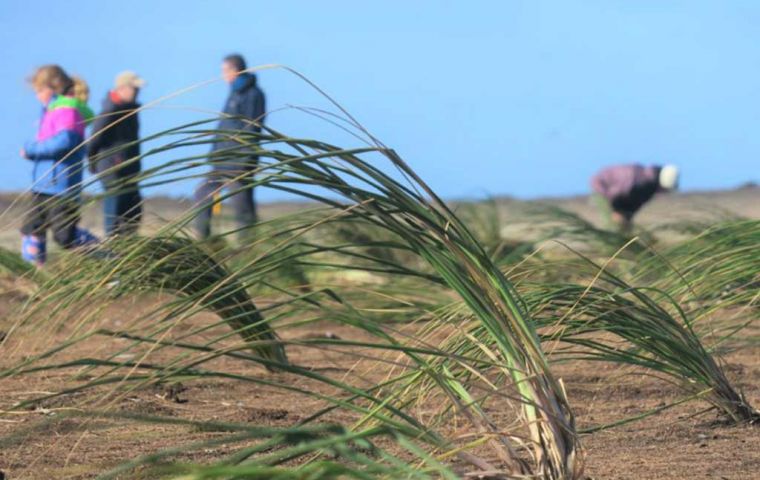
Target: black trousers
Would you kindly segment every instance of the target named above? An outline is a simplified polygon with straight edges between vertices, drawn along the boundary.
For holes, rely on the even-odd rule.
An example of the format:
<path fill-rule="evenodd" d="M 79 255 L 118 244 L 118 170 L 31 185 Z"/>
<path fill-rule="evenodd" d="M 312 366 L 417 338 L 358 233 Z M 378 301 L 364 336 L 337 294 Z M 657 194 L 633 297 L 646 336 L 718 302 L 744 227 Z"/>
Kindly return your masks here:
<path fill-rule="evenodd" d="M 21 230 L 22 234 L 45 237 L 48 229 L 52 229 L 54 241 L 64 248 L 71 248 L 77 245 L 77 226 L 80 219 L 80 204 L 78 199 L 67 197 L 61 197 L 37 193 L 33 193 Z"/>
<path fill-rule="evenodd" d="M 612 199 L 610 203 L 612 210 L 618 213 L 624 217 L 627 221 L 631 221 L 637 211 L 641 208 L 641 204 L 629 198 L 630 197 L 621 196 Z"/>

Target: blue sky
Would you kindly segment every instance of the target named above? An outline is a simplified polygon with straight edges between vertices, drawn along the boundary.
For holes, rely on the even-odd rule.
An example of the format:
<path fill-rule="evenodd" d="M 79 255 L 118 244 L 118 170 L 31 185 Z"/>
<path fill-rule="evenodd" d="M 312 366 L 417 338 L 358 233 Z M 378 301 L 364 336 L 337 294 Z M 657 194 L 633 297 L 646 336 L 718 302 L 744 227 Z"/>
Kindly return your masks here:
<path fill-rule="evenodd" d="M 509 195 L 525 198 L 585 193 L 590 175 L 603 165 L 622 162 L 677 163 L 682 167 L 684 190 L 728 188 L 760 179 L 760 2 L 749 0 L 659 0 L 347 1 L 168 1 L 5 1 L 0 2 L 0 88 L 5 93 L 4 113 L 0 118 L 0 151 L 3 167 L 0 190 L 21 190 L 29 184 L 29 167 L 16 154 L 24 140 L 33 136 L 39 108 L 24 80 L 37 65 L 54 62 L 90 81 L 96 110 L 116 73 L 127 68 L 137 71 L 150 82 L 141 99 L 145 102 L 218 75 L 219 59 L 233 50 L 243 53 L 251 64 L 282 63 L 301 71 L 331 94 L 383 142 L 393 147 L 445 198 Z M 213 83 L 143 114 L 143 135 L 199 117 L 199 111 L 219 110 L 228 90 L 223 83 Z M 302 82 L 282 71 L 266 71 L 259 75 L 271 109 L 293 104 L 327 108 L 327 102 Z M 345 140 L 333 127 L 293 111 L 271 115 L 270 124 L 286 133 L 337 141 Z M 162 193 L 189 194 L 191 185 L 178 185 Z M 281 199 L 283 194 L 263 190 L 258 197 L 265 200 Z"/>

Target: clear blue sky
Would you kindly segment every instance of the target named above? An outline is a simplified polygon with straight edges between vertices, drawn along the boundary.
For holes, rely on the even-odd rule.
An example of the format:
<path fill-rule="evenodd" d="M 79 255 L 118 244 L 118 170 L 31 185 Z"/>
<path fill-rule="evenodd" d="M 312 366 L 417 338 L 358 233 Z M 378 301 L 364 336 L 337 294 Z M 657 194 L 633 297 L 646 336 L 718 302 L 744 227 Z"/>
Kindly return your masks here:
<path fill-rule="evenodd" d="M 96 110 L 117 71 L 133 69 L 150 81 L 141 98 L 144 102 L 218 75 L 220 57 L 238 50 L 253 64 L 282 63 L 301 71 L 333 95 L 375 135 L 394 148 L 443 196 L 450 198 L 503 194 L 524 197 L 585 193 L 590 175 L 602 165 L 621 162 L 676 163 L 682 166 L 684 189 L 726 188 L 760 178 L 760 6 L 757 0 L 666 0 L 340 1 L 147 1 L 4 1 L 0 2 L 0 88 L 4 93 L 4 112 L 0 117 L 1 189 L 22 189 L 29 184 L 29 168 L 16 154 L 23 141 L 33 135 L 39 108 L 24 79 L 38 64 L 55 62 L 90 81 Z M 227 92 L 225 84 L 215 83 L 142 116 L 143 135 L 199 116 L 192 109 L 219 110 Z M 284 71 L 264 71 L 259 77 L 272 109 L 291 104 L 325 107 L 327 102 Z M 290 134 L 335 139 L 335 129 L 301 114 L 287 113 L 271 116 L 271 125 Z M 262 200 L 281 198 L 280 193 L 261 191 Z M 184 184 L 167 192 L 178 195 L 190 192 Z"/>

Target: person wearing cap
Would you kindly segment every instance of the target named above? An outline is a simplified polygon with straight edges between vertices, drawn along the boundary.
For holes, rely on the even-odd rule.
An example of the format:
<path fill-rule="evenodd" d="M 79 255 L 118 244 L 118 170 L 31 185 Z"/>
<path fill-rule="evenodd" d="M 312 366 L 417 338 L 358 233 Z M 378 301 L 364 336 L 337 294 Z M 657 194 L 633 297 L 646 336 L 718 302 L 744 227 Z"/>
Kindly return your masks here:
<path fill-rule="evenodd" d="M 103 203 L 104 207 L 104 223 L 106 235 L 129 234 L 137 231 L 142 213 L 142 200 L 139 189 L 139 180 L 141 168 L 138 109 L 137 97 L 141 88 L 145 87 L 145 81 L 133 71 L 125 71 L 116 76 L 113 88 L 103 101 L 101 114 L 94 120 L 92 134 L 88 144 L 89 168 L 93 174 L 97 174 L 103 185 L 105 192 Z"/>
<path fill-rule="evenodd" d="M 252 182 L 258 163 L 256 135 L 261 132 L 265 113 L 265 96 L 258 84 L 256 75 L 246 71 L 246 62 L 240 54 L 233 54 L 223 58 L 221 70 L 222 77 L 230 86 L 230 92 L 223 109 L 223 115 L 218 125 L 218 133 L 214 140 L 209 157 L 212 169 L 195 192 L 195 199 L 200 208 L 196 221 L 196 229 L 199 237 L 204 239 L 210 236 L 212 214 L 221 190 L 226 188 L 230 193 L 230 202 L 234 210 L 236 221 L 242 229 L 240 234 L 245 236 L 245 228 L 257 222 L 257 215 Z"/>
<path fill-rule="evenodd" d="M 633 217 L 643 205 L 650 201 L 657 192 L 669 192 L 678 189 L 679 169 L 675 165 L 655 166 L 643 166 L 639 164 L 629 164 L 606 167 L 591 178 L 591 186 L 595 196 L 603 209 L 610 213 L 610 220 L 614 222 L 623 233 L 627 233 L 631 230 Z"/>

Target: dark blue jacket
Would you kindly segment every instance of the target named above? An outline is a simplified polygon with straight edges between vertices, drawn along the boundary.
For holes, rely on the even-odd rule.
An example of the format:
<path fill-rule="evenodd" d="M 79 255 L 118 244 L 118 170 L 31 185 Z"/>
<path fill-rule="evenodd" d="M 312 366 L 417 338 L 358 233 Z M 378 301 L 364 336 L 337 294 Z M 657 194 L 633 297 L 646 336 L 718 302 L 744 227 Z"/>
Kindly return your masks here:
<path fill-rule="evenodd" d="M 234 139 L 235 131 L 241 131 L 259 133 L 264 122 L 264 115 L 266 106 L 264 92 L 257 86 L 257 77 L 250 73 L 241 73 L 234 81 L 231 86 L 231 91 L 225 103 L 223 110 L 224 116 L 218 124 L 218 129 L 225 132 L 218 134 L 212 147 L 212 152 L 230 149 L 238 149 L 242 144 Z M 239 169 L 241 162 L 245 162 L 254 168 L 257 162 L 258 157 L 252 154 L 244 159 L 226 159 L 226 162 L 217 161 L 212 157 L 212 162 L 216 169 Z M 250 143 L 250 138 L 245 140 Z"/>

